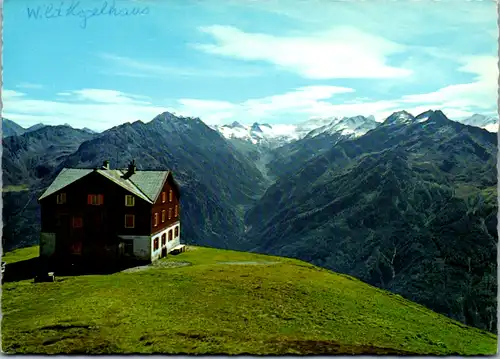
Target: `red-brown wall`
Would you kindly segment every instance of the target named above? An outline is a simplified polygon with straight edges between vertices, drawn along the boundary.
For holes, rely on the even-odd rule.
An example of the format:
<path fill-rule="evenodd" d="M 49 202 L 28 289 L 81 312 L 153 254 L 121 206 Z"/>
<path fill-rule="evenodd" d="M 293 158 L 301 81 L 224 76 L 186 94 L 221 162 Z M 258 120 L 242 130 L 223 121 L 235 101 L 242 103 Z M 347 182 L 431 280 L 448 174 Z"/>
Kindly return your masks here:
<path fill-rule="evenodd" d="M 173 178 L 170 174 L 161 191 L 166 193 L 166 202 L 162 204 L 162 197 L 161 192 L 157 200 L 152 207 L 151 214 L 151 229 L 150 233 L 155 234 L 161 231 L 179 221 L 180 221 L 180 211 L 179 194 L 175 188 L 173 181 Z M 154 226 L 154 214 L 158 212 L 158 226 Z M 165 209 L 165 222 L 162 223 L 161 219 L 161 211 Z M 169 209 L 172 209 L 172 217 L 169 221 L 168 217 L 168 213 Z M 178 207 L 178 215 L 179 216 L 175 217 L 175 208 L 176 204 Z M 172 190 L 172 202 L 169 201 L 169 191 Z"/>

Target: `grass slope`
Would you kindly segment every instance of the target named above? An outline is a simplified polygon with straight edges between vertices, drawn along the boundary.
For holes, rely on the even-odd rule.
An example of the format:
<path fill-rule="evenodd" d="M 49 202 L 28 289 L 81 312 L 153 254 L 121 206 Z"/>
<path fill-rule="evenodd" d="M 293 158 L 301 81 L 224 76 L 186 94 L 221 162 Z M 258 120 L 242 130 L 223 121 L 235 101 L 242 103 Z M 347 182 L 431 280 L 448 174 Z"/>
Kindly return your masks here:
<path fill-rule="evenodd" d="M 2 301 L 2 346 L 6 353 L 130 353 L 243 354 L 332 354 L 337 353 L 408 354 L 494 354 L 497 349 L 497 337 L 490 333 L 466 326 L 398 296 L 368 285 L 349 276 L 341 275 L 292 259 L 200 247 L 190 247 L 187 252 L 160 261 L 146 269 L 106 275 L 93 275 L 74 277 L 59 277 L 55 283 L 34 284 L 32 280 L 4 283 Z M 39 254 L 36 247 L 5 253 L 3 260 L 9 263 L 27 260 Z"/>

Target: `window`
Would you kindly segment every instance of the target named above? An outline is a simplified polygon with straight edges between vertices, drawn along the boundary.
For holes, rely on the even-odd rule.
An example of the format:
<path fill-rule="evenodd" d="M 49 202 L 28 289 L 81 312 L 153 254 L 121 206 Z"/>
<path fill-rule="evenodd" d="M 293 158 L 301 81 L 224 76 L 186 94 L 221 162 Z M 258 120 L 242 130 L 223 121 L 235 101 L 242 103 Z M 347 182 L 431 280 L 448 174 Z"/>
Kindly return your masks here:
<path fill-rule="evenodd" d="M 73 217 L 72 222 L 72 227 L 75 228 L 82 228 L 83 226 L 83 222 L 82 217 Z"/>
<path fill-rule="evenodd" d="M 154 213 L 154 226 L 158 226 L 158 213 Z"/>
<path fill-rule="evenodd" d="M 135 215 L 130 214 L 126 214 L 125 217 L 125 228 L 134 228 L 135 226 Z"/>
<path fill-rule="evenodd" d="M 135 205 L 135 197 L 132 195 L 126 195 L 125 198 L 125 206 L 131 207 Z"/>
<path fill-rule="evenodd" d="M 178 215 L 178 205 L 175 205 L 174 215 L 177 219 Z"/>
<path fill-rule="evenodd" d="M 162 210 L 161 215 L 161 219 L 162 223 L 164 223 L 166 218 L 166 211 L 164 210 Z"/>
<path fill-rule="evenodd" d="M 169 208 L 168 211 L 168 219 L 170 220 L 172 217 L 172 208 Z"/>
<path fill-rule="evenodd" d="M 163 192 L 161 194 L 162 203 L 165 203 L 166 201 L 166 194 L 167 193 Z"/>
<path fill-rule="evenodd" d="M 166 233 L 164 233 L 161 238 L 161 240 L 162 246 L 166 244 Z"/>
<path fill-rule="evenodd" d="M 173 198 L 173 194 L 172 190 L 169 190 L 169 202 L 172 202 Z"/>
<path fill-rule="evenodd" d="M 175 233 L 174 231 L 175 238 L 179 237 L 179 226 L 176 226 L 175 229 Z"/>
<path fill-rule="evenodd" d="M 66 193 L 61 193 L 57 194 L 57 204 L 65 204 L 66 202 Z"/>
<path fill-rule="evenodd" d="M 158 250 L 159 246 L 159 241 L 158 237 L 154 239 L 154 250 Z"/>
<path fill-rule="evenodd" d="M 169 230 L 169 236 L 168 241 L 172 241 L 172 230 Z"/>
<path fill-rule="evenodd" d="M 103 203 L 103 195 L 101 194 L 95 195 L 97 194 L 88 194 L 88 198 L 87 203 L 90 205 L 102 205 Z"/>

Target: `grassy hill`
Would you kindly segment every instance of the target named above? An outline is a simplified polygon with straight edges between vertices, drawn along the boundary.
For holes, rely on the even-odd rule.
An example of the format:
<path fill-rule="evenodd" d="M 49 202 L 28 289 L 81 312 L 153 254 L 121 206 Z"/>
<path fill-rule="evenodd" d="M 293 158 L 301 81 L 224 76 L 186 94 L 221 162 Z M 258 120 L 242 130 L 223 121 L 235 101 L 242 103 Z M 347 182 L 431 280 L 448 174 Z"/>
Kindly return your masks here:
<path fill-rule="evenodd" d="M 349 276 L 339 274 L 293 259 L 200 247 L 189 247 L 187 252 L 164 259 L 148 267 L 132 269 L 114 274 L 58 277 L 55 283 L 34 284 L 31 279 L 4 283 L 2 293 L 2 349 L 9 353 L 86 353 L 90 354 L 117 353 L 253 354 L 333 354 L 337 353 L 400 354 L 449 354 L 462 355 L 495 354 L 497 349 L 497 337 L 490 333 L 466 326 L 398 296 L 366 284 Z M 10 265 L 29 260 L 38 255 L 37 246 L 5 253 L 3 260 Z"/>

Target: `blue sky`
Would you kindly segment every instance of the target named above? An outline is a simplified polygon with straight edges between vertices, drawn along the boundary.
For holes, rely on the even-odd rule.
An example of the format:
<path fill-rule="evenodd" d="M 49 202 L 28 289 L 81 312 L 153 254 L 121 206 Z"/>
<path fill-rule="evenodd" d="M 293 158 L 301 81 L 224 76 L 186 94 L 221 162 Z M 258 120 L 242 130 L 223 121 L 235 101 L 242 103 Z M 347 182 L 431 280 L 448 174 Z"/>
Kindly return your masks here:
<path fill-rule="evenodd" d="M 4 0 L 4 55 L 3 116 L 26 126 L 41 122 L 47 124 L 64 124 L 103 130 L 124 122 L 139 120 L 146 122 L 163 111 L 198 117 L 210 124 L 239 122 L 296 123 L 315 117 L 374 115 L 379 121 L 395 111 L 404 109 L 416 114 L 430 108 L 441 109 L 451 118 L 456 119 L 478 113 L 497 116 L 498 51 L 497 44 L 498 35 L 496 5 L 494 1 L 440 0 L 407 1 L 259 0 L 114 0 L 115 11 L 129 12 L 128 17 L 108 14 L 113 0 L 50 1 L 32 0 Z M 103 14 L 91 16 L 94 8 L 101 9 Z"/>

